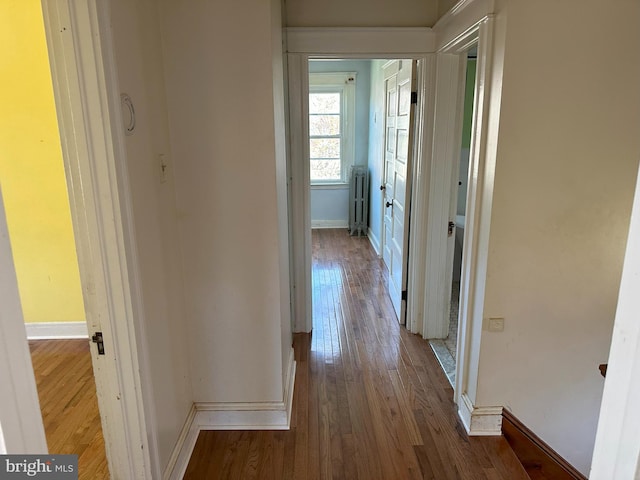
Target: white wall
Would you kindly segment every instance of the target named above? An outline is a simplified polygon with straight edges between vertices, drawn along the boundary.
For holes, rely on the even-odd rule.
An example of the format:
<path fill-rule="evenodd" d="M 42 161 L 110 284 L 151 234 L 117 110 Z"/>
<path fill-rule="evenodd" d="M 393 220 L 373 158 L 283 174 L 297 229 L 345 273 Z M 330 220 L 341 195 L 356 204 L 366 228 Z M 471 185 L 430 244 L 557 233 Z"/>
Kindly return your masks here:
<path fill-rule="evenodd" d="M 142 380 L 151 384 L 152 391 L 149 397 L 154 401 L 158 452 L 161 466 L 165 467 L 192 403 L 192 395 L 189 371 L 183 284 L 178 234 L 179 228 L 175 200 L 173 172 L 171 165 L 166 183 L 160 183 L 158 154 L 164 153 L 171 160 L 164 81 L 157 5 L 151 0 L 132 2 L 125 0 L 113 0 L 112 5 L 112 26 L 120 90 L 130 95 L 134 103 L 137 120 L 135 134 L 126 138 L 127 165 L 133 204 L 133 214 L 143 298 L 145 331 L 140 334 L 141 341 L 146 343 L 151 377 Z"/>
<path fill-rule="evenodd" d="M 312 228 L 347 228 L 349 219 L 349 185 L 332 187 L 312 186 L 310 192 L 310 199 L 311 221 Z"/>
<path fill-rule="evenodd" d="M 636 46 L 640 44 L 640 3 L 629 0 L 617 2 L 615 6 L 595 0 L 557 2 L 516 0 L 508 2 L 502 103 L 488 263 L 484 317 L 505 317 L 505 330 L 501 333 L 483 332 L 477 392 L 470 392 L 476 406 L 504 405 L 584 474 L 588 473 L 603 386 L 597 366 L 608 358 L 635 178 L 640 154 L 640 63 Z"/>
<path fill-rule="evenodd" d="M 198 402 L 263 402 L 283 400 L 283 359 L 291 350 L 288 291 L 283 274 L 282 218 L 277 207 L 282 200 L 281 179 L 283 152 L 281 126 L 274 123 L 281 115 L 281 96 L 274 105 L 274 93 L 279 87 L 274 81 L 274 65 L 280 62 L 281 45 L 273 45 L 279 36 L 272 31 L 280 19 L 273 18 L 279 6 L 257 0 L 191 0 L 179 2 L 164 0 L 162 4 L 162 27 L 166 82 L 180 231 L 182 240 L 186 301 L 186 320 L 190 328 L 189 346 L 194 400 Z"/>
<path fill-rule="evenodd" d="M 355 148 L 355 156 L 354 163 L 358 165 L 366 165 L 368 157 L 369 122 L 370 72 L 371 60 L 346 60 L 326 61 L 309 61 L 309 73 L 336 72 L 356 72 L 356 81 Z M 312 186 L 310 194 L 310 202 L 312 227 L 327 226 L 347 226 L 349 218 L 349 185 L 334 187 Z"/>
<path fill-rule="evenodd" d="M 385 134 L 384 124 L 385 120 L 384 114 L 385 92 L 383 66 L 388 60 L 373 60 L 371 68 L 370 108 L 369 115 L 369 140 L 368 161 L 370 176 L 369 228 L 369 237 L 374 245 L 380 247 L 382 238 L 382 230 L 383 226 L 382 213 L 383 192 L 379 188 L 383 183 L 384 142 Z"/>
<path fill-rule="evenodd" d="M 286 18 L 288 27 L 414 27 L 433 26 L 438 17 L 438 0 L 396 0 L 392 2 L 385 0 L 328 0 L 321 2 L 310 0 L 286 0 Z"/>

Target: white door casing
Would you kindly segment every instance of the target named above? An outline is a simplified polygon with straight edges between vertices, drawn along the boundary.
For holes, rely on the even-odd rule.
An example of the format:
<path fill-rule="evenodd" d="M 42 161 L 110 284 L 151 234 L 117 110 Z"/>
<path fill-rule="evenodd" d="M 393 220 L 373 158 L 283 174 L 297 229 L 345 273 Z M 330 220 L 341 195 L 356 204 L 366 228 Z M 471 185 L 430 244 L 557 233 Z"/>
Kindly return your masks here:
<path fill-rule="evenodd" d="M 431 88 L 429 71 L 433 64 L 431 59 L 435 46 L 435 37 L 431 28 L 287 28 L 287 48 L 289 109 L 290 123 L 289 147 L 291 162 L 293 240 L 292 244 L 294 304 L 295 318 L 294 323 L 296 332 L 312 332 L 311 305 L 311 249 L 309 192 L 308 139 L 308 120 L 307 116 L 308 80 L 307 62 L 311 58 L 344 59 L 382 59 L 387 58 L 416 60 L 421 67 L 417 77 L 418 107 L 415 113 L 417 130 L 412 148 L 413 156 L 412 175 L 420 183 L 411 190 L 411 196 L 421 200 L 412 204 L 412 227 L 415 222 L 420 224 L 420 228 L 410 229 L 413 245 L 420 245 L 423 239 L 417 234 L 424 231 L 425 203 L 428 176 L 423 153 L 430 150 L 430 133 L 425 129 L 430 123 L 430 117 L 425 110 L 432 104 L 427 94 L 427 83 Z M 408 291 L 408 307 L 412 313 L 411 330 L 415 331 L 413 326 L 423 324 L 417 319 L 422 307 L 422 287 L 416 293 Z M 420 268 L 409 268 L 410 274 L 409 283 L 422 276 Z M 424 255 L 420 250 L 415 257 Z"/>
<path fill-rule="evenodd" d="M 451 247 L 446 236 L 446 221 L 450 220 L 454 169 L 459 157 L 459 135 L 463 100 L 464 64 L 467 50 L 476 43 L 478 52 L 469 165 L 469 178 L 462 264 L 456 371 L 454 398 L 467 431 L 473 434 L 474 406 L 478 380 L 479 354 L 481 345 L 488 249 L 495 169 L 497 138 L 499 124 L 505 25 L 503 20 L 497 25 L 492 15 L 482 12 L 493 7 L 481 2 L 471 2 L 469 8 L 459 9 L 442 19 L 437 26 L 440 38 L 437 59 L 433 144 L 426 242 L 428 250 L 425 277 L 425 312 L 423 334 L 426 338 L 442 330 L 447 322 L 449 291 L 429 287 L 446 283 Z"/>
<path fill-rule="evenodd" d="M 410 60 L 394 60 L 383 66 L 385 91 L 385 123 L 384 164 L 383 168 L 384 176 L 384 216 L 382 240 L 383 259 L 388 269 L 388 290 L 399 322 L 404 325 L 406 316 L 406 298 L 403 294 L 407 289 L 408 230 L 410 209 L 411 175 L 412 116 L 412 81 L 414 72 L 413 68 L 414 62 Z"/>
<path fill-rule="evenodd" d="M 124 135 L 115 63 L 111 37 L 109 3 L 92 0 L 43 0 L 43 9 L 58 120 L 88 328 L 90 336 L 98 330 L 103 333 L 105 355 L 99 355 L 95 344 L 91 347 L 92 360 L 110 475 L 115 479 L 161 477 L 153 424 L 146 419 L 153 418 L 153 401 L 149 397 L 148 378 L 144 345 L 139 339 L 144 337 L 144 328 L 131 214 L 132 210 L 125 165 Z"/>

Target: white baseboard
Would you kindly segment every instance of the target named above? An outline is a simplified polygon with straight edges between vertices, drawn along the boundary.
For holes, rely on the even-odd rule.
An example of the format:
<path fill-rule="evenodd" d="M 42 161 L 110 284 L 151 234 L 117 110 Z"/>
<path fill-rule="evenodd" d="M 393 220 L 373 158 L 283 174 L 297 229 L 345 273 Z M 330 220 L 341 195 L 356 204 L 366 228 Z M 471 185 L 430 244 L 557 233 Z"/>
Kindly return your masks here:
<path fill-rule="evenodd" d="M 496 406 L 492 407 L 475 407 L 467 395 L 463 394 L 458 403 L 458 413 L 469 436 L 501 436 L 502 411 L 503 407 Z"/>
<path fill-rule="evenodd" d="M 185 473 L 200 431 L 195 421 L 197 412 L 195 403 L 193 404 L 188 414 L 182 429 L 179 435 L 167 465 L 163 473 L 163 480 L 181 480 Z"/>
<path fill-rule="evenodd" d="M 375 236 L 371 229 L 369 227 L 367 236 L 368 236 L 370 242 L 376 253 L 380 258 L 381 254 L 380 242 L 376 235 Z"/>
<path fill-rule="evenodd" d="M 36 323 L 25 323 L 26 332 L 28 340 L 61 339 L 75 339 L 88 338 L 88 331 L 86 321 L 78 321 L 76 322 L 58 322 Z"/>
<path fill-rule="evenodd" d="M 283 401 L 273 402 L 242 403 L 240 402 L 196 403 L 197 414 L 200 430 L 263 430 L 267 429 L 284 430 L 289 429 L 296 367 L 293 349 L 291 349 L 285 382 Z"/>
<path fill-rule="evenodd" d="M 312 229 L 319 229 L 340 228 L 348 228 L 348 220 L 312 220 L 311 225 Z"/>
<path fill-rule="evenodd" d="M 251 403 L 229 402 L 222 403 L 202 402 L 195 402 L 191 409 L 179 436 L 168 464 L 163 475 L 163 480 L 181 480 L 185 473 L 200 431 L 207 430 L 289 430 L 292 407 L 296 365 L 292 348 L 289 357 L 283 398 L 282 402 L 261 402 Z"/>

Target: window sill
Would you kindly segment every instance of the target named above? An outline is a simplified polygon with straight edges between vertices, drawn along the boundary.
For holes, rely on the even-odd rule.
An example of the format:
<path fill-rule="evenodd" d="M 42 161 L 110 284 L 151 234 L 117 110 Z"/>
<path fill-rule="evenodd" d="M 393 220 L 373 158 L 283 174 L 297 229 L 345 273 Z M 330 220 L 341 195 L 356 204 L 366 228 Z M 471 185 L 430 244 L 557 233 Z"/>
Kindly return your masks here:
<path fill-rule="evenodd" d="M 336 182 L 334 183 L 313 183 L 309 186 L 313 190 L 322 190 L 343 189 L 349 189 L 349 183 L 345 182 Z"/>

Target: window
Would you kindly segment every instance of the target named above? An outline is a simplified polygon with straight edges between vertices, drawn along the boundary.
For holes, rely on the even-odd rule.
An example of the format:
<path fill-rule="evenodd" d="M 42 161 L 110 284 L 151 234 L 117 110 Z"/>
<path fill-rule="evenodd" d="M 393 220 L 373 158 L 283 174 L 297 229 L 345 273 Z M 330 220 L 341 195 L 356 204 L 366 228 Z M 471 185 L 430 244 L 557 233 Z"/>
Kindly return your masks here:
<path fill-rule="evenodd" d="M 310 175 L 311 183 L 317 185 L 346 183 L 348 179 L 349 168 L 353 163 L 354 156 L 355 80 L 355 73 L 315 73 L 309 75 L 309 135 Z"/>

